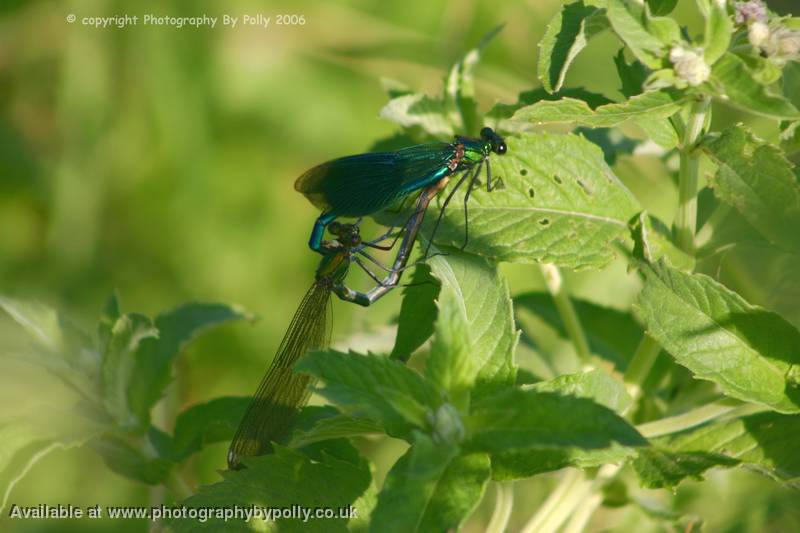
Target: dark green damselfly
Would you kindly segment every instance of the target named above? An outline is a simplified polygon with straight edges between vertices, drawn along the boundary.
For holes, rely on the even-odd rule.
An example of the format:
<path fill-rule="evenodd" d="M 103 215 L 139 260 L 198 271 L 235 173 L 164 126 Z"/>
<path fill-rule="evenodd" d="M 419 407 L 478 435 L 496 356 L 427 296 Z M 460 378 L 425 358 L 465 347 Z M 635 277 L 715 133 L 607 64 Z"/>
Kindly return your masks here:
<path fill-rule="evenodd" d="M 337 240 L 322 242 L 319 250 L 323 256 L 316 271 L 315 280 L 302 300 L 267 372 L 260 384 L 231 442 L 227 458 L 229 469 L 242 468 L 242 457 L 260 455 L 272 452 L 272 443 L 285 440 L 289 435 L 300 410 L 308 401 L 310 376 L 293 372 L 293 367 L 298 358 L 309 350 L 324 349 L 329 343 L 328 313 L 331 292 L 346 301 L 368 306 L 397 286 L 407 262 L 430 200 L 438 193 L 440 187 L 435 185 L 421 192 L 416 208 L 403 227 L 400 246 L 391 267 L 385 267 L 389 274 L 382 279 L 374 274 L 363 260 L 379 264 L 365 249 L 369 247 L 386 250 L 393 248 L 397 239 L 389 246 L 382 246 L 378 243 L 387 238 L 389 233 L 369 243 L 362 242 L 357 224 L 329 223 L 328 230 Z M 352 263 L 359 265 L 377 284 L 366 293 L 350 289 L 344 284 Z"/>
<path fill-rule="evenodd" d="M 366 153 L 339 158 L 319 165 L 307 171 L 295 181 L 295 189 L 303 194 L 323 212 L 316 220 L 309 242 L 311 249 L 324 254 L 322 244 L 326 226 L 339 217 L 362 217 L 378 212 L 398 200 L 406 198 L 416 192 L 436 185 L 440 191 L 455 174 L 460 176 L 455 186 L 447 197 L 429 239 L 431 244 L 445 209 L 456 190 L 466 181 L 468 185 L 464 200 L 465 218 L 465 247 L 468 239 L 467 203 L 474 184 L 485 164 L 487 176 L 487 190 L 491 191 L 493 186 L 489 158 L 490 153 L 504 155 L 507 149 L 504 139 L 490 128 L 486 127 L 481 130 L 479 138 L 457 137 L 450 143 L 442 142 L 417 145 L 390 152 Z"/>

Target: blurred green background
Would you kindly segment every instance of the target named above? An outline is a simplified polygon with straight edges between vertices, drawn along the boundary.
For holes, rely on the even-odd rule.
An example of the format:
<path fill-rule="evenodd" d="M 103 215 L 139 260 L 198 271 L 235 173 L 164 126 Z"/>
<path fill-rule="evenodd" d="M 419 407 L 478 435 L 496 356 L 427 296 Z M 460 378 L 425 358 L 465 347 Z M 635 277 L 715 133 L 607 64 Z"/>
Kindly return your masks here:
<path fill-rule="evenodd" d="M 497 101 L 512 102 L 518 92 L 536 86 L 536 45 L 561 0 L 497 1 L 234 1 L 156 2 L 87 0 L 69 2 L 4 0 L 0 4 L 0 293 L 41 300 L 58 308 L 86 329 L 92 327 L 109 292 L 118 290 L 125 310 L 154 314 L 187 301 L 237 302 L 260 316 L 258 323 L 225 327 L 193 344 L 180 361 L 171 400 L 180 408 L 222 395 L 245 395 L 253 392 L 313 274 L 317 258 L 305 245 L 317 210 L 292 189 L 293 180 L 307 168 L 333 157 L 367 150 L 376 140 L 391 135 L 395 127 L 377 116 L 386 98 L 379 79 L 386 76 L 427 92 L 438 92 L 448 66 L 493 26 L 505 22 L 506 28 L 488 49 L 478 72 L 478 95 L 484 111 Z M 800 531 L 800 499 L 751 473 L 715 473 L 708 484 L 683 484 L 677 499 L 679 510 L 704 516 L 712 531 Z M 19 504 L 51 503 L 147 505 L 150 491 L 107 471 L 97 457 L 84 449 L 56 452 L 37 465 L 11 496 Z M 83 16 L 146 15 L 302 14 L 303 26 L 240 27 L 184 28 L 143 26 L 99 29 L 80 24 Z M 368 310 L 336 303 L 336 338 L 349 347 L 390 345 L 394 335 L 386 325 L 400 308 L 399 290 Z M 611 56 L 620 45 L 605 35 L 579 57 L 565 85 L 586 87 L 619 98 Z M 608 305 L 624 308 L 637 289 L 621 262 L 600 273 L 569 275 L 580 295 Z M 676 191 L 648 173 L 646 164 L 623 157 L 615 169 L 654 213 L 670 222 Z M 554 477 L 520 483 L 513 524 L 521 525 L 545 497 Z M 204 452 L 191 463 L 192 483 L 212 483 L 224 465 L 224 444 Z M 87 531 L 87 522 L 0 521 L 3 531 Z M 646 523 L 633 511 L 602 511 L 592 524 L 611 529 Z M 528 266 L 507 267 L 513 293 L 541 286 L 538 271 Z M 763 136 L 775 138 L 776 126 L 721 107 L 715 117 L 722 124 L 745 119 Z M 695 31 L 700 23 L 692 1 L 680 0 L 677 17 Z M 403 449 L 393 442 L 366 444 L 373 458 L 394 457 Z M 492 490 L 467 528 L 478 532 L 491 510 Z M 96 524 L 97 530 L 147 530 L 146 522 Z M 799 11 L 796 0 L 769 3 L 780 12 Z M 670 495 L 651 491 L 646 497 L 663 500 Z M 71 25 L 64 18 L 72 12 L 79 20 Z"/>

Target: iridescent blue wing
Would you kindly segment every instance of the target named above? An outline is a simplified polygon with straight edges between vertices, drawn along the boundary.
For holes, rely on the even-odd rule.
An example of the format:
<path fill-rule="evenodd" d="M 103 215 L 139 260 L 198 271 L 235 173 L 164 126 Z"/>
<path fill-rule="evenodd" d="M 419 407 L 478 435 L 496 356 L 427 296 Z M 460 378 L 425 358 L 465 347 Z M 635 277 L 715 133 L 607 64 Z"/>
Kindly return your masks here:
<path fill-rule="evenodd" d="M 364 216 L 378 211 L 399 198 L 428 185 L 449 172 L 447 165 L 454 154 L 453 144 L 445 143 L 433 143 L 414 146 L 393 152 L 368 153 L 344 157 L 327 162 L 310 169 L 296 180 L 295 189 L 303 194 L 316 206 L 324 211 L 335 213 L 340 216 Z"/>

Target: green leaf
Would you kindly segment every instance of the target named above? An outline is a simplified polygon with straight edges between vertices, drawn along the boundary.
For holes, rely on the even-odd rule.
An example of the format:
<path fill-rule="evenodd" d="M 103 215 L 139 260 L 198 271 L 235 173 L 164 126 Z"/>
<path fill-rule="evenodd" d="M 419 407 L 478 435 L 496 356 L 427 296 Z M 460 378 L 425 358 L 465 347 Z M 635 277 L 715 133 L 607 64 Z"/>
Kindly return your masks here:
<path fill-rule="evenodd" d="M 44 440 L 39 440 L 34 436 L 21 433 L 16 425 L 0 425 L 0 436 L 2 440 L 0 446 L 0 513 L 4 510 L 13 489 L 16 485 L 36 463 L 50 453 L 58 449 L 64 449 L 72 447 L 61 443 Z"/>
<path fill-rule="evenodd" d="M 670 150 L 678 147 L 679 139 L 676 131 L 669 119 L 663 118 L 653 118 L 644 116 L 634 119 L 634 122 L 644 131 L 648 138 L 663 148 Z"/>
<path fill-rule="evenodd" d="M 782 71 L 782 81 L 783 95 L 796 107 L 800 106 L 800 62 L 793 61 L 786 64 Z"/>
<path fill-rule="evenodd" d="M 61 318 L 55 310 L 43 304 L 0 296 L 0 309 L 5 310 L 12 319 L 22 327 L 20 333 L 25 333 L 25 339 L 19 334 L 19 344 L 25 346 L 32 343 L 32 349 L 25 349 L 19 357 L 50 372 L 93 401 L 97 399 L 97 377 L 99 369 L 100 357 L 85 334 L 79 331 Z M 10 338 L 18 338 L 12 330 Z"/>
<path fill-rule="evenodd" d="M 108 349 L 108 345 L 112 337 L 112 331 L 114 326 L 122 315 L 119 299 L 116 293 L 113 293 L 107 301 L 98 325 L 98 337 L 100 350 L 102 354 Z"/>
<path fill-rule="evenodd" d="M 440 479 L 427 505 L 419 527 L 419 531 L 458 531 L 480 502 L 482 498 L 491 473 L 490 460 L 486 454 L 477 453 L 468 455 L 459 456 L 450 462 Z"/>
<path fill-rule="evenodd" d="M 509 120 L 519 109 L 535 104 L 541 101 L 558 101 L 565 98 L 569 98 L 585 102 L 591 110 L 603 105 L 613 103 L 610 99 L 600 94 L 581 89 L 564 89 L 555 93 L 551 94 L 541 88 L 519 93 L 516 103 L 510 104 L 499 103 L 494 105 L 491 110 L 487 113 L 486 118 L 494 123 L 496 129 L 507 131 L 515 131 L 527 126 L 526 124 L 516 123 Z"/>
<path fill-rule="evenodd" d="M 454 502 L 456 506 L 441 505 L 441 500 L 448 495 L 444 494 L 437 495 L 440 482 L 447 477 L 448 482 L 442 488 L 451 488 L 453 476 L 446 476 L 447 469 L 457 454 L 457 449 L 436 443 L 425 435 L 417 433 L 413 444 L 408 450 L 394 465 L 388 473 L 371 518 L 370 531 L 385 533 L 398 532 L 432 531 L 421 527 L 425 517 L 431 525 L 445 518 L 452 518 L 453 511 L 460 502 Z M 435 499 L 440 504 L 440 508 L 425 512 Z M 436 527 L 435 531 L 443 531 L 449 528 Z"/>
<path fill-rule="evenodd" d="M 198 303 L 190 303 L 159 315 L 154 322 L 158 332 L 158 338 L 147 339 L 143 341 L 136 355 L 136 363 L 128 397 L 134 414 L 145 428 L 149 421 L 149 411 L 160 399 L 171 378 L 170 373 L 172 362 L 187 344 L 207 329 L 234 320 L 253 320 L 252 316 L 239 307 L 220 304 Z"/>
<path fill-rule="evenodd" d="M 672 231 L 659 219 L 643 211 L 631 223 L 631 233 L 634 244 L 632 255 L 635 259 L 654 262 L 664 257 L 668 258 L 672 266 L 689 270 L 694 267 L 694 258 L 678 248 L 673 241 Z"/>
<path fill-rule="evenodd" d="M 492 479 L 496 481 L 509 481 L 528 478 L 541 473 L 552 472 L 568 467 L 575 467 L 584 469 L 598 467 L 606 464 L 622 462 L 632 457 L 634 453 L 626 448 L 616 446 L 609 448 L 588 449 L 572 448 L 542 449 L 530 449 L 519 451 L 509 451 L 491 454 L 492 472 Z"/>
<path fill-rule="evenodd" d="M 792 376 L 791 369 L 800 362 L 800 332 L 780 317 L 750 304 L 706 275 L 685 273 L 669 267 L 661 262 L 642 266 L 645 284 L 635 307 L 637 314 L 645 324 L 649 333 L 680 364 L 692 371 L 696 377 L 718 383 L 724 393 L 735 398 L 764 404 L 777 411 L 788 413 L 800 412 L 800 390 L 796 376 Z"/>
<path fill-rule="evenodd" d="M 413 428 L 426 427 L 428 411 L 436 408 L 441 403 L 438 392 L 417 373 L 401 363 L 386 357 L 329 351 L 308 353 L 296 364 L 296 370 L 308 373 L 325 381 L 325 386 L 317 391 L 323 396 L 354 416 L 379 421 L 392 436 L 407 436 Z"/>
<path fill-rule="evenodd" d="M 569 466 L 587 468 L 622 461 L 636 454 L 633 447 L 646 445 L 646 441 L 629 425 L 610 410 L 588 399 L 546 392 L 516 390 L 492 399 L 490 408 L 476 407 L 477 419 L 472 419 L 473 441 L 467 440 L 466 447 L 490 448 L 492 461 L 492 477 L 496 480 L 509 480 L 525 478 L 540 473 L 553 471 Z M 614 402 L 611 396 L 589 386 L 585 391 L 598 393 L 608 401 Z M 561 386 L 571 386 L 569 377 Z M 556 382 L 550 386 L 557 388 L 560 384 Z"/>
<path fill-rule="evenodd" d="M 467 419 L 467 430 L 468 438 L 464 444 L 466 450 L 493 453 L 526 450 L 580 449 L 584 450 L 605 449 L 631 455 L 634 447 L 646 445 L 647 441 L 629 424 L 608 408 L 588 399 L 534 390 L 518 390 L 512 389 L 475 404 L 474 409 Z"/>
<path fill-rule="evenodd" d="M 632 0 L 607 0 L 607 16 L 614 31 L 640 61 L 652 69 L 659 69 L 662 65 L 662 58 L 666 53 L 666 48 L 661 40 L 652 34 L 645 25 L 646 19 L 643 7 Z"/>
<path fill-rule="evenodd" d="M 542 133 L 507 138 L 508 154 L 491 160 L 493 180 L 501 179 L 502 186 L 490 193 L 477 186 L 473 191 L 468 205 L 469 235 L 468 252 L 496 260 L 526 262 L 544 261 L 575 269 L 604 266 L 614 257 L 611 241 L 626 234 L 628 220 L 639 210 L 635 198 L 619 181 L 605 162 L 602 151 L 595 145 L 575 135 L 557 135 Z M 455 207 L 447 211 L 436 238 L 437 242 L 459 246 L 464 242 L 464 211 Z M 455 194 L 451 205 L 462 205 L 465 188 Z M 429 218 L 427 228 L 433 222 Z"/>
<path fill-rule="evenodd" d="M 474 70 L 480 60 L 483 50 L 502 29 L 504 25 L 500 25 L 484 35 L 478 45 L 463 56 L 451 69 L 445 84 L 444 105 L 447 110 L 454 110 L 457 115 L 457 119 L 451 122 L 458 124 L 461 134 L 476 134 L 479 124 L 477 108 L 477 103 L 475 99 Z"/>
<path fill-rule="evenodd" d="M 551 93 L 561 90 L 568 68 L 577 56 L 586 46 L 590 39 L 608 27 L 608 22 L 603 11 L 591 6 L 585 6 L 582 1 L 578 1 L 564 6 L 549 22 L 544 35 L 539 43 L 538 76 L 547 92 Z"/>
<path fill-rule="evenodd" d="M 685 98 L 677 92 L 669 91 L 652 91 L 635 96 L 624 102 L 607 104 L 592 110 L 586 102 L 572 98 L 563 98 L 557 101 L 541 101 L 529 106 L 520 108 L 511 118 L 511 122 L 530 122 L 535 124 L 554 123 L 575 123 L 593 127 L 609 127 L 616 126 L 630 119 L 651 118 L 668 118 L 680 110 Z"/>
<path fill-rule="evenodd" d="M 14 299 L 4 296 L 0 296 L 0 307 L 8 313 L 17 323 L 23 327 L 37 345 L 49 351 L 58 352 L 62 349 L 62 333 L 57 312 L 51 308 L 40 303 Z"/>
<path fill-rule="evenodd" d="M 432 136 L 445 137 L 454 135 L 454 129 L 447 115 L 447 109 L 443 100 L 430 98 L 424 94 L 416 93 L 401 96 L 390 100 L 380 111 L 380 117 L 387 119 L 405 128 L 418 127 Z"/>
<path fill-rule="evenodd" d="M 715 2 L 713 2 L 705 22 L 704 45 L 704 57 L 707 64 L 712 65 L 724 55 L 728 50 L 733 32 L 733 23 L 727 12 L 726 8 Z"/>
<path fill-rule="evenodd" d="M 641 450 L 633 465 L 643 486 L 650 488 L 671 488 L 688 478 L 701 480 L 703 472 L 713 467 L 745 466 L 800 490 L 800 457 L 796 452 L 797 436 L 800 432 L 800 416 L 790 416 L 773 413 L 761 413 L 730 421 L 708 424 L 687 431 L 653 440 L 653 448 Z"/>
<path fill-rule="evenodd" d="M 642 93 L 644 84 L 648 76 L 648 72 L 645 66 L 636 59 L 630 65 L 625 61 L 624 49 L 621 49 L 614 59 L 618 74 L 622 85 L 620 92 L 629 99 Z M 666 149 L 672 149 L 678 146 L 678 134 L 668 118 L 644 114 L 632 119 L 645 133 L 648 137 L 660 146 Z"/>
<path fill-rule="evenodd" d="M 415 350 L 424 344 L 433 333 L 436 319 L 438 313 L 435 300 L 439 292 L 439 283 L 431 276 L 430 265 L 422 264 L 415 269 L 410 285 L 404 289 L 395 343 L 391 354 L 392 358 L 405 362 Z"/>
<path fill-rule="evenodd" d="M 680 27 L 675 19 L 668 17 L 657 17 L 651 16 L 645 8 L 644 17 L 644 24 L 646 29 L 649 33 L 657 38 L 668 48 L 670 48 L 675 45 L 681 43 L 682 39 L 681 31 Z"/>
<path fill-rule="evenodd" d="M 632 400 L 621 381 L 613 378 L 604 371 L 597 369 L 592 371 L 563 375 L 548 381 L 539 382 L 530 386 L 528 389 L 543 393 L 550 392 L 573 397 L 589 399 L 618 413 L 622 413 L 630 404 Z"/>
<path fill-rule="evenodd" d="M 12 399 L 1 393 L 4 401 L 16 401 L 13 408 L 6 402 L 0 412 L 0 512 L 2 512 L 14 487 L 30 470 L 39 461 L 53 451 L 60 449 L 68 449 L 82 445 L 99 432 L 102 428 L 80 414 L 74 409 L 65 409 L 64 405 L 54 406 L 28 400 L 29 407 L 18 403 L 23 399 L 18 395 Z M 30 386 L 44 384 L 37 380 L 27 380 L 26 385 Z M 3 366 L 2 371 L 8 371 L 8 367 Z M 4 384 L 4 388 L 10 388 Z"/>
<path fill-rule="evenodd" d="M 780 146 L 787 154 L 793 154 L 800 151 L 800 121 L 783 121 L 780 126 L 781 130 L 780 135 Z"/>
<path fill-rule="evenodd" d="M 446 256 L 436 256 L 429 261 L 434 275 L 442 282 L 438 301 L 439 313 L 434 340 L 425 370 L 428 378 L 449 393 L 455 404 L 464 412 L 468 401 L 467 396 L 475 383 L 474 397 L 478 397 L 512 385 L 515 380 L 514 352 L 518 336 L 515 330 L 512 306 L 506 282 L 500 275 L 496 266 L 483 258 L 453 252 Z"/>
<path fill-rule="evenodd" d="M 788 250 L 800 251 L 800 183 L 795 175 L 793 166 L 776 146 L 759 139 L 740 124 L 727 129 L 719 135 L 705 138 L 701 146 L 719 167 L 710 184 L 720 200 L 736 208 L 746 220 L 756 228 L 764 237 Z"/>
<path fill-rule="evenodd" d="M 745 111 L 775 119 L 786 119 L 795 120 L 800 118 L 800 112 L 784 97 L 773 93 L 754 79 L 754 74 L 741 58 L 730 52 L 726 52 L 712 67 L 712 78 L 721 89 L 719 96 L 725 101 Z"/>
<path fill-rule="evenodd" d="M 609 166 L 613 166 L 620 156 L 632 154 L 636 148 L 641 143 L 626 136 L 618 129 L 614 128 L 594 128 L 580 127 L 575 129 L 575 133 L 583 137 L 601 148 L 604 155 L 604 159 Z"/>
<path fill-rule="evenodd" d="M 370 420 L 340 414 L 323 418 L 316 421 L 313 426 L 306 430 L 296 431 L 290 440 L 289 447 L 296 448 L 317 442 L 341 438 L 348 438 L 356 436 L 363 436 L 383 433 L 383 428 L 378 424 Z"/>
<path fill-rule="evenodd" d="M 127 439 L 118 435 L 104 435 L 89 442 L 90 447 L 101 456 L 108 467 L 115 472 L 127 478 L 151 485 L 163 484 L 174 466 L 173 462 L 165 458 L 148 456 L 143 449 Z"/>
<path fill-rule="evenodd" d="M 613 363 L 618 370 L 624 371 L 641 338 L 643 330 L 630 313 L 596 304 L 585 300 L 572 298 L 572 302 L 580 319 L 592 352 Z M 528 292 L 516 296 L 514 300 L 517 310 L 523 309 L 533 313 L 556 330 L 561 339 L 569 340 L 568 335 L 550 294 L 545 292 Z"/>
<path fill-rule="evenodd" d="M 192 406 L 182 411 L 176 418 L 173 441 L 176 455 L 173 460 L 182 461 L 190 455 L 200 450 L 205 446 L 212 443 L 231 440 L 252 398 L 248 397 L 219 397 L 208 402 Z"/>
<path fill-rule="evenodd" d="M 99 433 L 109 431 L 108 418 L 102 415 L 102 408 L 97 402 L 95 382 L 75 368 L 68 366 L 61 355 L 52 353 L 40 343 L 30 343 L 29 333 L 2 316 L 0 327 L 3 332 L 0 341 L 0 514 L 4 508 L 13 489 L 39 461 L 53 451 L 80 446 Z M 18 309 L 30 308 L 21 304 Z"/>
<path fill-rule="evenodd" d="M 670 13 L 674 10 L 677 4 L 678 0 L 646 0 L 652 14 L 658 16 L 668 15 Z"/>
<path fill-rule="evenodd" d="M 260 517 L 281 532 L 347 532 L 348 518 L 338 514 L 348 509 L 370 486 L 371 476 L 368 464 L 362 459 L 355 462 L 341 459 L 325 453 L 316 461 L 302 454 L 277 445 L 275 454 L 245 459 L 247 469 L 223 472 L 224 481 L 204 487 L 196 494 L 182 503 L 190 508 L 206 508 L 231 509 L 234 505 L 249 509 L 255 507 L 270 512 L 277 508 L 333 509 L 337 514 L 334 518 L 317 519 L 313 518 L 305 520 L 301 517 L 280 518 L 273 522 L 273 518 Z M 261 519 L 250 522 L 240 519 L 226 519 L 213 515 L 206 521 L 200 521 L 195 518 L 170 520 L 169 525 L 176 533 L 220 532 L 252 532 L 254 524 L 262 524 Z"/>
<path fill-rule="evenodd" d="M 629 65 L 625 59 L 624 48 L 621 48 L 618 53 L 614 58 L 616 69 L 622 85 L 620 91 L 627 99 L 642 93 L 644 83 L 647 78 L 647 69 L 640 61 L 635 60 Z"/>
<path fill-rule="evenodd" d="M 100 392 L 103 404 L 106 410 L 120 426 L 132 426 L 137 424 L 137 419 L 129 402 L 129 391 L 136 379 L 134 371 L 137 363 L 136 356 L 141 344 L 147 339 L 154 341 L 158 338 L 159 332 L 148 317 L 138 314 L 127 314 L 121 316 L 113 326 L 106 350 L 102 357 L 100 376 Z"/>

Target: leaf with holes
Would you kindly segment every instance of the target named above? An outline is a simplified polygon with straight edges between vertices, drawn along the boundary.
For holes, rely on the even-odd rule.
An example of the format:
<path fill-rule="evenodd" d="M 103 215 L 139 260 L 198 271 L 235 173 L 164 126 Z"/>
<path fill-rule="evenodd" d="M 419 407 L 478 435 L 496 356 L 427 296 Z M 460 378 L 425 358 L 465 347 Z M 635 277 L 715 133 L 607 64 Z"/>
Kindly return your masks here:
<path fill-rule="evenodd" d="M 601 267 L 614 257 L 612 240 L 626 236 L 628 220 L 640 210 L 635 199 L 606 164 L 602 151 L 595 145 L 576 135 L 556 135 L 544 133 L 507 138 L 508 153 L 501 157 L 493 157 L 491 161 L 492 176 L 499 188 L 489 193 L 476 185 L 467 203 L 469 239 L 466 251 L 496 260 L 526 262 L 546 261 L 573 268 Z M 462 206 L 466 186 L 456 192 L 436 237 L 436 242 L 461 246 L 465 239 L 464 210 L 453 206 Z M 429 216 L 425 224 L 429 231 L 433 222 Z"/>

